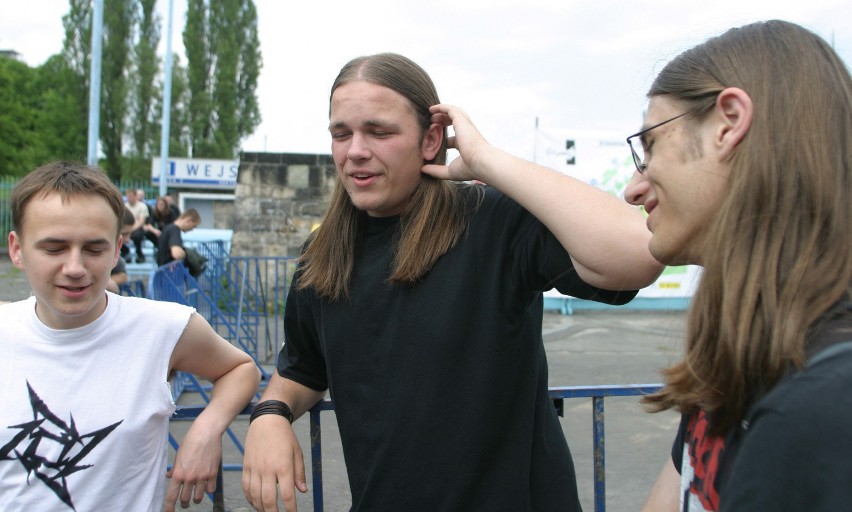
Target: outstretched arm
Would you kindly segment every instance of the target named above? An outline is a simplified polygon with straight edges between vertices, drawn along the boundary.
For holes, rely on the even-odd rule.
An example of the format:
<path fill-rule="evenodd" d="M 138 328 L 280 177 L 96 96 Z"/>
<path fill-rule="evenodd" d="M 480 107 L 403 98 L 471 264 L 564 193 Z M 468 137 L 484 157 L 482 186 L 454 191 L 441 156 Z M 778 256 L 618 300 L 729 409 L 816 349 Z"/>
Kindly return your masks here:
<path fill-rule="evenodd" d="M 603 289 L 618 290 L 637 289 L 650 285 L 659 275 L 664 267 L 649 254 L 648 245 L 651 235 L 640 212 L 634 207 L 608 193 L 569 176 L 511 155 L 490 145 L 482 136 L 465 113 L 457 107 L 442 104 L 431 107 L 433 123 L 453 127 L 455 135 L 448 140 L 448 147 L 457 149 L 461 155 L 447 166 L 425 165 L 422 172 L 438 178 L 457 180 L 478 180 L 494 187 L 513 199 L 535 216 L 553 233 L 570 255 L 580 277 L 589 284 Z"/>
<path fill-rule="evenodd" d="M 279 492 L 286 512 L 295 512 L 297 508 L 294 488 L 303 493 L 308 492 L 303 453 L 290 423 L 286 418 L 272 414 L 267 414 L 256 418 L 250 425 L 245 442 L 244 467 L 242 475 L 242 486 L 245 497 L 256 510 L 263 512 L 278 511 L 278 496 Z M 322 398 L 325 393 L 311 389 L 274 373 L 260 401 L 277 400 L 287 403 L 296 419 L 300 417 Z"/>
<path fill-rule="evenodd" d="M 249 402 L 257 389 L 260 373 L 251 357 L 219 336 L 199 314 L 193 313 L 172 354 L 170 369 L 188 372 L 214 382 L 210 402 L 194 422 L 185 436 L 177 453 L 172 471 L 167 476 L 171 477 L 166 496 L 166 511 L 173 512 L 177 498 L 185 509 L 191 497 L 196 504 L 201 502 L 204 492 L 214 492 L 221 453 L 221 437 L 235 417 Z"/>

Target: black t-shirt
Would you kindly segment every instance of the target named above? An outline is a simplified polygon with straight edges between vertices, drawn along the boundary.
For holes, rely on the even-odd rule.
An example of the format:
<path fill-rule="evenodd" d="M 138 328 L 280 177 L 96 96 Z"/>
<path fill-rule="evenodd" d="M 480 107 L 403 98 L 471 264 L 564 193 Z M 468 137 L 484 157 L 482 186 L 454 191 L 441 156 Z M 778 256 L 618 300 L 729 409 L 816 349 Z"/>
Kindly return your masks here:
<path fill-rule="evenodd" d="M 161 231 L 167 226 L 175 221 L 179 215 L 175 210 L 169 208 L 165 214 L 161 214 L 156 210 L 151 209 L 151 213 L 148 218 L 148 223 Z"/>
<path fill-rule="evenodd" d="M 846 312 L 825 326 L 820 336 L 810 344 L 815 347 L 830 347 L 823 353 L 817 352 L 814 360 L 802 372 L 794 372 L 753 405 L 744 421 L 721 438 L 709 435 L 709 418 L 703 412 L 684 416 L 672 449 L 672 461 L 681 475 L 681 492 L 685 511 L 832 511 L 849 509 L 852 503 L 852 349 L 852 317 L 847 303 Z"/>
<path fill-rule="evenodd" d="M 316 390 L 328 389 L 334 401 L 355 510 L 456 511 L 569 511 L 580 510 L 572 459 L 548 392 L 547 364 L 541 334 L 543 303 L 542 292 L 555 287 L 565 294 L 612 303 L 627 303 L 637 292 L 609 292 L 596 289 L 579 280 L 566 251 L 537 219 L 501 193 L 488 188 L 484 201 L 472 219 L 467 234 L 413 287 L 386 284 L 393 257 L 391 249 L 399 218 L 367 218 L 364 237 L 357 247 L 350 301 L 331 302 L 316 296 L 312 290 L 290 290 L 285 313 L 286 345 L 279 357 L 279 373 Z"/>
<path fill-rule="evenodd" d="M 113 267 L 111 271 L 111 275 L 113 275 L 121 273 L 126 273 L 126 265 L 124 259 L 121 257 L 119 257 L 117 262 L 115 266 Z"/>
<path fill-rule="evenodd" d="M 182 238 L 182 232 L 178 226 L 173 223 L 166 226 L 162 231 L 158 240 L 157 263 L 160 267 L 161 266 L 175 260 L 174 259 L 171 254 L 171 247 L 176 246 L 183 247 Z"/>

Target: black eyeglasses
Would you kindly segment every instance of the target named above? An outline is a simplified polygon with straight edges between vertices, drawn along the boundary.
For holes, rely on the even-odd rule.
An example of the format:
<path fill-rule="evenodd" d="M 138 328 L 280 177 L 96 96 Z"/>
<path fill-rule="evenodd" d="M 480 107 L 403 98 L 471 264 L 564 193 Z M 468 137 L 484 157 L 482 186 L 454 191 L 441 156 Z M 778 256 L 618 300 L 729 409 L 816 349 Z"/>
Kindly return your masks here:
<path fill-rule="evenodd" d="M 633 146 L 631 139 L 642 136 L 652 130 L 680 118 L 690 113 L 689 111 L 654 125 L 629 136 L 626 140 L 631 150 L 632 156 L 637 170 L 640 174 L 645 172 L 647 165 L 644 160 L 645 159 L 644 150 L 644 144 L 640 143 L 637 148 Z"/>

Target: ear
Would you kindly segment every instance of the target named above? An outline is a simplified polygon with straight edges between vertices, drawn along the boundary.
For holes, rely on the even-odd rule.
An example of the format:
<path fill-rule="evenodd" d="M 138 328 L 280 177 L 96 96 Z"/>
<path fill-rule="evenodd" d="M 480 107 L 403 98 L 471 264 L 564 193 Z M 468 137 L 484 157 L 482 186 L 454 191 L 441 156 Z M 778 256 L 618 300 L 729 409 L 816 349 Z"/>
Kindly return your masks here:
<path fill-rule="evenodd" d="M 443 140 L 443 125 L 436 123 L 432 123 L 424 134 L 421 149 L 422 157 L 424 161 L 430 161 L 434 159 L 441 148 Z"/>
<path fill-rule="evenodd" d="M 747 133 L 751 126 L 753 114 L 753 106 L 751 98 L 744 90 L 734 87 L 724 89 L 716 98 L 715 112 L 721 122 L 715 134 L 715 141 L 723 158 L 728 158 Z"/>
<path fill-rule="evenodd" d="M 20 270 L 25 270 L 22 260 L 22 250 L 20 238 L 15 231 L 10 231 L 8 237 L 8 251 L 10 259 L 14 266 Z"/>
<path fill-rule="evenodd" d="M 112 264 L 112 268 L 116 265 L 120 256 L 120 250 L 123 243 L 123 236 L 119 233 L 116 241 L 113 261 Z"/>

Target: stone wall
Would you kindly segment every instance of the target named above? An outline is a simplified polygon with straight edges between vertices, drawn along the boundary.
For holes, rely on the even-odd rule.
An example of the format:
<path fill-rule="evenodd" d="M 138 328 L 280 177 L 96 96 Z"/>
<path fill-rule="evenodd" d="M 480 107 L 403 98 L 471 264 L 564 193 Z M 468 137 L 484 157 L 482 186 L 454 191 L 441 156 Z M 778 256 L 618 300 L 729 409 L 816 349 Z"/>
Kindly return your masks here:
<path fill-rule="evenodd" d="M 213 210 L 214 214 L 213 225 L 213 229 L 232 229 L 235 209 L 234 206 L 234 202 L 230 201 L 219 201 L 217 200 L 213 202 Z"/>
<path fill-rule="evenodd" d="M 324 212 L 336 181 L 334 166 L 331 155 L 296 154 L 290 153 L 241 153 L 235 194 L 233 234 L 230 253 L 235 256 L 298 256 L 300 247 Z"/>

